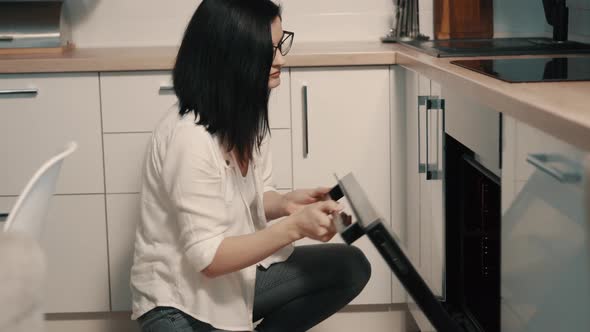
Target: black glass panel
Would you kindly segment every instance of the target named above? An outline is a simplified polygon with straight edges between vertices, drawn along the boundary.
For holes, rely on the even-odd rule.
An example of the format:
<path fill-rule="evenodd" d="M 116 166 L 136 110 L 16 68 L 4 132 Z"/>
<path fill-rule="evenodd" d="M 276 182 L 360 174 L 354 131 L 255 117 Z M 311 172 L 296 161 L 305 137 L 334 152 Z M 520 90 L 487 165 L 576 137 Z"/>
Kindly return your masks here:
<path fill-rule="evenodd" d="M 528 82 L 579 81 L 590 80 L 590 57 L 572 57 L 568 58 L 538 58 L 516 59 L 491 59 L 469 60 L 461 60 L 451 61 L 451 63 L 486 75 L 509 82 Z"/>
<path fill-rule="evenodd" d="M 425 41 L 421 40 L 401 41 L 401 43 L 410 47 L 438 57 L 481 56 L 514 55 L 541 55 L 590 53 L 590 44 L 583 43 L 572 41 L 556 42 L 549 38 L 535 37 L 530 37 L 526 38 L 504 38 L 482 39 L 460 39 L 438 40 L 429 40 Z"/>

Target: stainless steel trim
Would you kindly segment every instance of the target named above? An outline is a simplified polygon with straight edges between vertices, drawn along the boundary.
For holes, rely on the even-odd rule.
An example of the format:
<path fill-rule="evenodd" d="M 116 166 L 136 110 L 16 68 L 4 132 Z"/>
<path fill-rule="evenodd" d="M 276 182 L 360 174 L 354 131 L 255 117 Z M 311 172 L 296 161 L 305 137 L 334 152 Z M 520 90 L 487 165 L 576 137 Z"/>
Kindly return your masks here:
<path fill-rule="evenodd" d="M 473 157 L 469 155 L 465 154 L 462 159 L 474 168 L 479 172 L 485 176 L 490 180 L 496 184 L 501 186 L 501 178 L 489 170 L 483 165 L 479 162 Z"/>
<path fill-rule="evenodd" d="M 443 116 L 439 123 L 439 117 L 437 114 L 436 121 L 436 158 L 435 169 L 431 171 L 431 179 L 435 180 L 442 179 L 443 173 L 442 166 L 440 166 L 444 163 L 440 160 L 443 158 L 444 144 L 445 122 L 445 100 L 437 97 L 435 99 L 431 99 L 430 102 L 431 109 L 437 110 Z"/>
<path fill-rule="evenodd" d="M 303 158 L 307 158 L 309 154 L 309 143 L 308 120 L 308 86 L 304 84 L 302 87 L 303 109 Z"/>
<path fill-rule="evenodd" d="M 63 1 L 0 1 L 0 48 L 17 48 L 40 47 L 59 47 L 66 43 L 65 36 L 67 34 L 65 20 L 61 20 Z"/>
<path fill-rule="evenodd" d="M 550 166 L 549 163 L 559 163 L 566 164 L 570 166 L 575 163 L 563 156 L 556 154 L 549 154 L 540 153 L 536 154 L 528 154 L 526 161 L 548 175 L 563 183 L 579 183 L 582 179 L 582 174 L 578 171 L 564 172 L 556 168 Z"/>
<path fill-rule="evenodd" d="M 26 89 L 12 89 L 0 90 L 0 98 L 1 96 L 14 95 L 32 95 L 34 96 L 38 94 L 38 89 L 34 88 L 28 88 Z"/>
<path fill-rule="evenodd" d="M 165 92 L 170 92 L 174 91 L 174 89 L 173 85 L 169 84 L 171 85 L 162 85 L 159 87 L 159 91 L 160 93 Z"/>
<path fill-rule="evenodd" d="M 425 163 L 424 165 L 421 161 L 421 138 L 420 140 L 421 135 L 420 114 L 420 107 L 422 106 L 426 106 L 427 102 L 428 96 L 425 96 L 421 95 L 419 96 L 418 97 L 417 118 L 417 130 L 418 138 L 417 142 L 418 154 L 418 174 L 422 174 L 426 172 L 426 171 Z"/>
<path fill-rule="evenodd" d="M 426 175 L 426 180 L 432 180 L 432 173 L 430 168 L 429 153 L 430 152 L 429 147 L 429 133 L 430 129 L 429 122 L 430 115 L 429 102 L 431 100 L 428 100 L 427 103 L 425 115 L 426 117 L 426 123 L 425 127 L 426 155 L 425 165 Z"/>

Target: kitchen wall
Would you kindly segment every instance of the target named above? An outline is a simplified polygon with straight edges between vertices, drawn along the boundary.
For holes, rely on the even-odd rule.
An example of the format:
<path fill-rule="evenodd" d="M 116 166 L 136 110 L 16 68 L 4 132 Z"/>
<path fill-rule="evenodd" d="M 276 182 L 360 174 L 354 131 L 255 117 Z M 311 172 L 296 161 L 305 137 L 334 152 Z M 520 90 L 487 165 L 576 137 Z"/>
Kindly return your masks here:
<path fill-rule="evenodd" d="M 180 41 L 186 25 L 200 1 L 196 0 L 177 0 L 173 1 L 143 0 L 72 0 L 66 2 L 65 15 L 72 28 L 73 41 L 80 47 L 177 45 Z M 393 0 L 282 0 L 283 10 L 283 24 L 285 29 L 295 31 L 297 41 L 376 40 L 388 32 L 393 11 Z"/>
<path fill-rule="evenodd" d="M 541 0 L 494 0 L 494 33 L 496 37 L 523 36 L 552 36 L 552 27 L 546 21 Z M 570 9 L 569 16 L 569 39 L 579 41 L 590 42 L 590 0 L 568 0 L 566 3 Z"/>

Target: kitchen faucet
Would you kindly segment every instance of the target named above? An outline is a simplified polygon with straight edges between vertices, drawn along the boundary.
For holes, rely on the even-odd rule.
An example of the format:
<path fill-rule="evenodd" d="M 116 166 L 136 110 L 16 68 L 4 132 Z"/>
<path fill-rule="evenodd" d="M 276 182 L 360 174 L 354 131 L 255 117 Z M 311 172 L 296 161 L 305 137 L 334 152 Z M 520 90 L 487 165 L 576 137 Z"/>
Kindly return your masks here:
<path fill-rule="evenodd" d="M 564 0 L 543 0 L 543 5 L 546 19 L 549 24 L 553 26 L 553 40 L 556 42 L 563 42 L 567 41 L 568 37 L 568 23 L 569 9 L 566 5 Z"/>

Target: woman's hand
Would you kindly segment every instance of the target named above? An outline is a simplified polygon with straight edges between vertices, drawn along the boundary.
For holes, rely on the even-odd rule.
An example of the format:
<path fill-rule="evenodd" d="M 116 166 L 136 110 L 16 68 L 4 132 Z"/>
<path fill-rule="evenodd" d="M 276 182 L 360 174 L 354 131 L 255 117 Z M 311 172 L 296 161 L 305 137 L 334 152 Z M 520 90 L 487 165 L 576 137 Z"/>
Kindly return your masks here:
<path fill-rule="evenodd" d="M 295 240 L 306 237 L 324 242 L 328 241 L 335 235 L 337 231 L 333 222 L 333 214 L 342 212 L 342 207 L 337 202 L 330 200 L 326 200 L 307 205 L 302 208 L 292 215 L 291 224 L 296 235 Z"/>
<path fill-rule="evenodd" d="M 319 187 L 314 189 L 298 189 L 283 195 L 283 205 L 287 215 L 291 215 L 302 209 L 304 206 L 328 199 L 328 192 L 332 189 L 328 187 Z"/>

